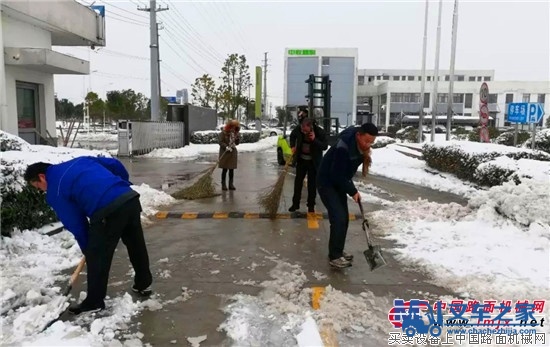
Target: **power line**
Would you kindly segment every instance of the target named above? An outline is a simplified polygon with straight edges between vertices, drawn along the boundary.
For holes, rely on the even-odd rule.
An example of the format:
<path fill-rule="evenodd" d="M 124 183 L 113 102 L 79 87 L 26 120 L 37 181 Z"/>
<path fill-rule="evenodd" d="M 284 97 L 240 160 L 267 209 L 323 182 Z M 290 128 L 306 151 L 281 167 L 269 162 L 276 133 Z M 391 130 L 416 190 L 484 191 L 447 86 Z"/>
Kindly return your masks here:
<path fill-rule="evenodd" d="M 143 20 L 143 19 L 147 20 L 147 17 L 136 13 L 132 12 L 120 7 L 115 5 L 111 3 L 107 3 L 107 2 L 103 0 L 99 0 L 109 6 L 111 6 L 118 9 L 122 11 L 130 14 L 139 18 Z"/>
<path fill-rule="evenodd" d="M 210 52 L 209 51 L 204 49 L 205 48 L 198 47 L 187 38 L 180 34 L 180 31 L 186 32 L 185 31 L 185 29 L 184 29 L 175 21 L 180 30 L 173 31 L 175 32 L 169 31 L 173 34 L 176 35 L 184 42 L 189 46 L 194 49 L 199 53 L 199 52 L 204 52 L 204 54 L 200 53 L 201 57 L 205 59 L 207 59 L 215 64 L 221 63 L 222 61 L 215 56 Z M 171 22 L 173 18 L 166 17 L 166 19 L 170 19 Z M 167 21 L 167 25 L 173 22 L 168 23 Z"/>

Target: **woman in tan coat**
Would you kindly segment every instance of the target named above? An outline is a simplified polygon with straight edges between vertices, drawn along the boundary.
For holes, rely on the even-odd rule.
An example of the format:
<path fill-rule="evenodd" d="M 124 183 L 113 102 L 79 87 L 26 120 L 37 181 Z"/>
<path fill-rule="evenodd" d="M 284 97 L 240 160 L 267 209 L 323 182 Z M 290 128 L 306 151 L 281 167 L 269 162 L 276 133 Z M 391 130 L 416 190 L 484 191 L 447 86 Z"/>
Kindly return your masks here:
<path fill-rule="evenodd" d="M 240 142 L 240 138 L 239 134 L 240 128 L 240 123 L 236 120 L 229 120 L 226 124 L 219 136 L 219 143 L 220 147 L 219 156 L 220 157 L 219 166 L 222 170 L 222 190 L 228 190 L 228 186 L 230 190 L 235 190 L 234 181 L 234 170 L 237 168 L 238 154 L 236 147 Z M 229 170 L 229 186 L 226 185 L 226 177 Z"/>

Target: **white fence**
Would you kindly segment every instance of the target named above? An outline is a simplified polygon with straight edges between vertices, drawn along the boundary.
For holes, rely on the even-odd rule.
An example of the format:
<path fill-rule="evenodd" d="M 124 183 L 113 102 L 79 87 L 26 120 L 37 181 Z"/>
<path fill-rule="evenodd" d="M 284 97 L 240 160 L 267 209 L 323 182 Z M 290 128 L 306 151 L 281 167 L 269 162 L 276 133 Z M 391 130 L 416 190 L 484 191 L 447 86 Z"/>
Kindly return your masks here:
<path fill-rule="evenodd" d="M 118 122 L 118 156 L 123 156 L 142 155 L 148 153 L 157 148 L 179 148 L 184 146 L 184 122 L 165 122 L 143 121 L 128 121 L 124 120 Z"/>

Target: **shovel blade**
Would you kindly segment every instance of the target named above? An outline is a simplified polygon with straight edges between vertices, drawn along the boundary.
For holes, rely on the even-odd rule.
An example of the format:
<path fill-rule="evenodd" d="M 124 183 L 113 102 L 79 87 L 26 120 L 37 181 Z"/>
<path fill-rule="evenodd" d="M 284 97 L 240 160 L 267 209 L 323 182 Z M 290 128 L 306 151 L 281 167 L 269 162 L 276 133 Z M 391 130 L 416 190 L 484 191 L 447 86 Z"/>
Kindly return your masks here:
<path fill-rule="evenodd" d="M 373 271 L 377 269 L 386 265 L 388 265 L 387 264 L 381 253 L 381 247 L 377 245 L 371 247 L 363 252 L 371 271 Z"/>

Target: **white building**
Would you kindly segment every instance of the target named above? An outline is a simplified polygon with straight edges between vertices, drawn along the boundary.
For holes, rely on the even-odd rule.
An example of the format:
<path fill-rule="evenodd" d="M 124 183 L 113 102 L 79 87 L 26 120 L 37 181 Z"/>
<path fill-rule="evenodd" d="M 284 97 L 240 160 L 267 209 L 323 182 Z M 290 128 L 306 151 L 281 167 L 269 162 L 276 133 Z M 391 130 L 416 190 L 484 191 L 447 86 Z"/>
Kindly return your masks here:
<path fill-rule="evenodd" d="M 51 136 L 56 136 L 55 122 L 54 81 L 54 74 L 71 74 L 84 75 L 89 74 L 89 62 L 53 51 L 52 46 L 105 46 L 104 13 L 99 13 L 73 0 L 1 0 L 0 45 L 3 49 L 3 53 L 0 57 L 0 129 L 21 137 L 31 143 L 43 143 Z"/>
<path fill-rule="evenodd" d="M 331 82 L 331 117 L 338 117 L 341 125 L 355 124 L 357 95 L 357 74 L 358 48 L 285 48 L 284 75 L 284 106 L 291 108 L 307 104 L 308 86 L 306 82 L 310 74 L 317 76 L 329 75 Z"/>
<path fill-rule="evenodd" d="M 453 87 L 453 115 L 465 116 L 459 118 L 472 117 L 470 122 L 475 123 L 479 116 L 479 93 L 482 82 L 488 83 L 489 91 L 488 107 L 491 115 L 494 119 L 494 125 L 498 127 L 509 125 L 506 119 L 507 104 L 513 102 L 537 102 L 544 103 L 545 115 L 541 123 L 545 122 L 550 115 L 550 81 L 539 82 L 531 81 L 496 81 L 494 70 L 455 70 L 455 81 Z M 374 122 L 387 128 L 388 125 L 398 123 L 403 115 L 418 115 L 420 108 L 421 70 L 381 70 L 367 69 L 359 70 L 357 83 L 358 87 L 358 113 L 367 112 L 374 114 Z M 440 70 L 438 85 L 437 115 L 446 115 L 449 86 L 449 71 Z M 431 120 L 434 70 L 426 70 L 425 96 L 424 101 L 424 114 Z M 445 118 L 442 124 L 447 123 Z"/>

